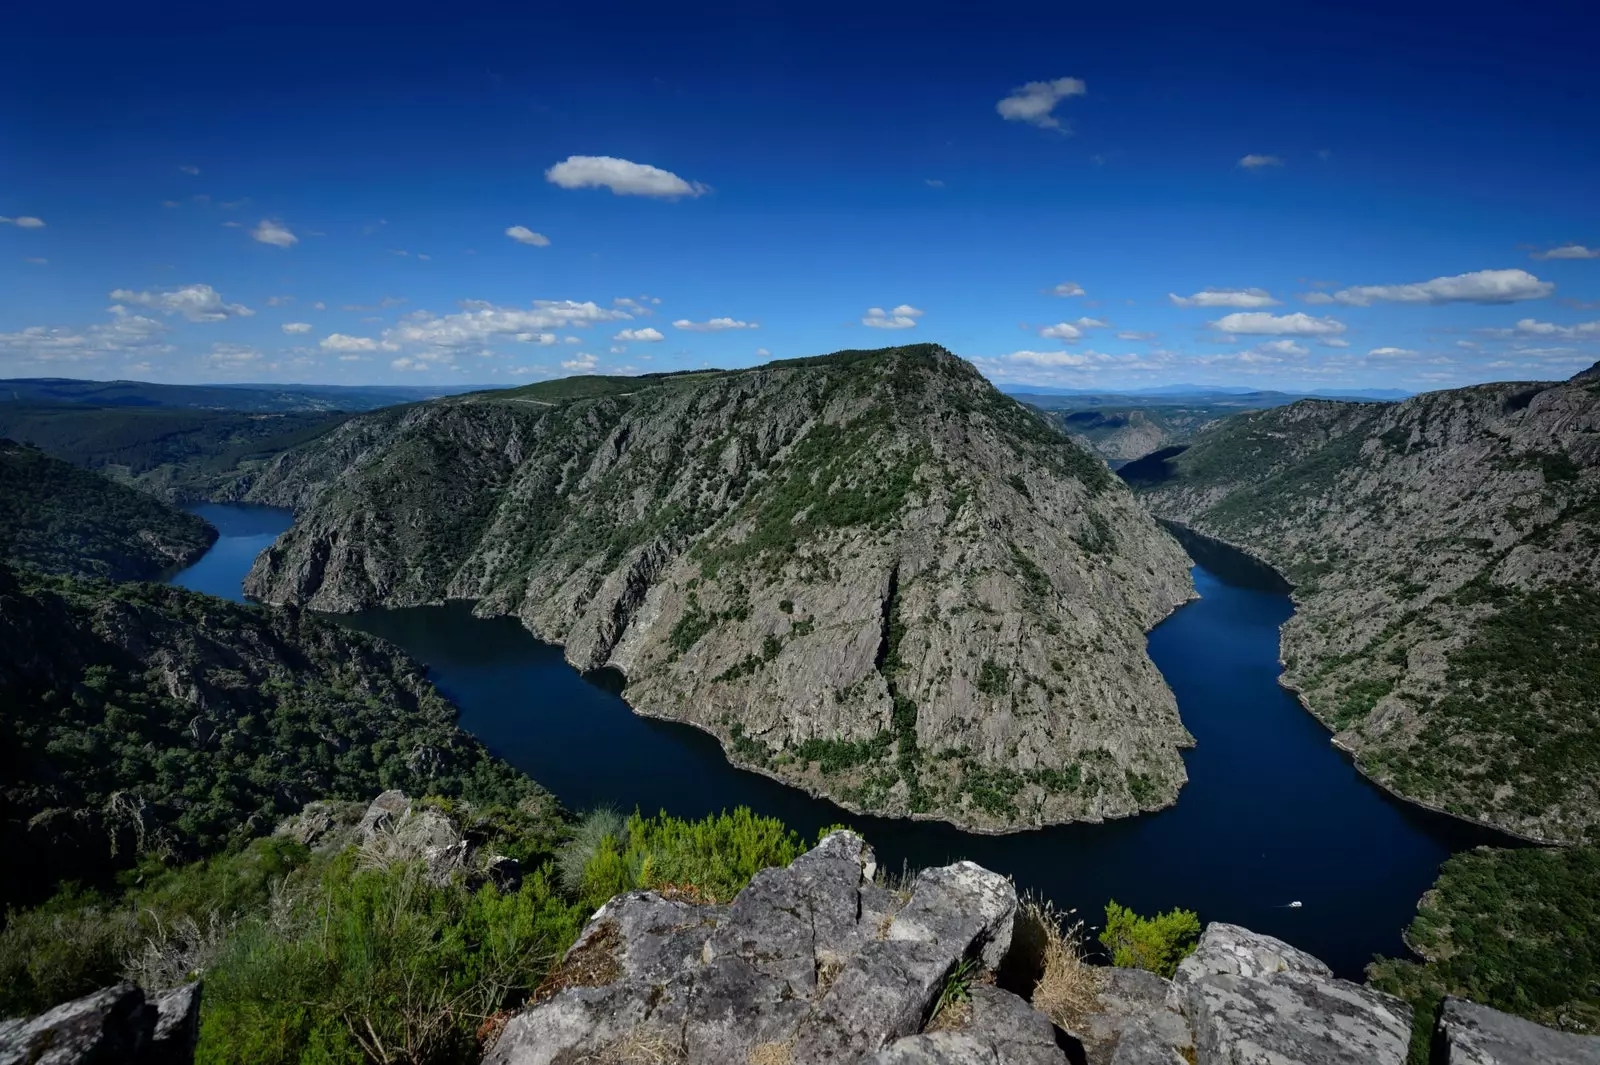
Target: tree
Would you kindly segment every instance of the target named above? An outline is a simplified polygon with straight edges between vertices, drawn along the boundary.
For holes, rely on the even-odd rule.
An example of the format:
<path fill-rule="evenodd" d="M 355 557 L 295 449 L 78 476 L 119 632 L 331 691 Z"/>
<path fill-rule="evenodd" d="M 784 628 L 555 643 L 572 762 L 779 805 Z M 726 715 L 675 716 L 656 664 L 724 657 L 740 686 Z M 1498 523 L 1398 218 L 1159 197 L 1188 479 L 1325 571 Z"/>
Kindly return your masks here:
<path fill-rule="evenodd" d="M 1169 912 L 1146 918 L 1112 900 L 1106 904 L 1106 924 L 1099 937 L 1101 943 L 1111 952 L 1114 966 L 1143 968 L 1169 978 L 1173 976 L 1179 963 L 1193 951 L 1201 929 L 1197 913 L 1175 908 Z"/>

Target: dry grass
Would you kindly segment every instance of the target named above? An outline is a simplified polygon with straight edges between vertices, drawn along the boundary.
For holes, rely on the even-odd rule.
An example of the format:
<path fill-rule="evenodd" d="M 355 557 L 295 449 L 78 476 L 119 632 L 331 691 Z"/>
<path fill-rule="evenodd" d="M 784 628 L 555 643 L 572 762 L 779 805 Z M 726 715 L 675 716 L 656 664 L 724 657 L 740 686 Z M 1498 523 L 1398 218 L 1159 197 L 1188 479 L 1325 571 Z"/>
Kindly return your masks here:
<path fill-rule="evenodd" d="M 570 987 L 597 987 L 609 984 L 617 979 L 623 971 L 616 955 L 621 943 L 620 930 L 615 920 L 606 920 L 585 940 L 571 951 L 561 964 L 550 972 L 534 993 L 531 1001 L 540 1002 Z"/>
<path fill-rule="evenodd" d="M 792 1065 L 794 1041 L 792 1039 L 784 1042 L 768 1042 L 759 1044 L 752 1048 L 747 1056 L 747 1065 Z"/>
<path fill-rule="evenodd" d="M 831 956 L 819 958 L 816 967 L 816 981 L 818 998 L 825 993 L 845 966 L 844 960 Z"/>
<path fill-rule="evenodd" d="M 1085 962 L 1083 944 L 1083 921 L 1072 918 L 1072 911 L 1062 913 L 1047 901 L 1031 897 L 1025 899 L 1018 917 L 1018 930 L 1029 937 L 1030 945 L 1037 945 L 1041 959 L 1041 970 L 1032 994 L 1032 1004 L 1064 1030 L 1080 1030 L 1085 1017 L 1098 1010 L 1098 984 L 1093 967 Z"/>
<path fill-rule="evenodd" d="M 635 1030 L 608 1045 L 597 1053 L 581 1058 L 582 1065 L 676 1065 L 684 1059 L 683 1050 L 678 1043 L 661 1033 Z"/>

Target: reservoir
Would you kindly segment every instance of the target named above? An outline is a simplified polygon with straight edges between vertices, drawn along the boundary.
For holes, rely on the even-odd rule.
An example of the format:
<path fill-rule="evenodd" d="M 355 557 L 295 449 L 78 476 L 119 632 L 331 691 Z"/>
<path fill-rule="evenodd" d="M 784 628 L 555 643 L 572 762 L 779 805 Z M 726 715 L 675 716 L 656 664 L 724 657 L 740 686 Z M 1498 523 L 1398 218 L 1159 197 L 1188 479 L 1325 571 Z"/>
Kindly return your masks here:
<path fill-rule="evenodd" d="M 467 602 L 336 616 L 339 621 L 397 644 L 426 666 L 434 683 L 460 708 L 460 725 L 578 811 L 601 805 L 695 817 L 740 805 L 776 817 L 812 840 L 823 826 L 847 823 L 872 842 L 882 866 L 894 871 L 968 859 L 1014 878 L 1019 891 L 1039 893 L 1098 926 L 1109 898 L 1145 914 L 1178 906 L 1198 911 L 1202 921 L 1227 921 L 1282 938 L 1324 959 L 1339 975 L 1358 980 L 1374 954 L 1404 955 L 1401 934 L 1444 859 L 1459 849 L 1510 842 L 1499 834 L 1398 801 L 1361 777 L 1318 722 L 1278 685 L 1278 629 L 1294 610 L 1288 596 L 1243 555 L 1210 545 L 1192 571 L 1199 599 L 1180 609 L 1148 634 L 1149 654 L 1170 685 L 1197 747 L 1184 753 L 1189 779 L 1170 810 L 1102 824 L 1076 824 L 1001 836 L 972 835 L 943 824 L 863 817 L 727 763 L 716 740 L 693 727 L 635 716 L 604 676 L 592 684 L 565 663 L 559 648 L 539 642 L 512 618 L 474 618 Z M 222 536 L 204 558 L 172 579 L 179 585 L 242 602 L 241 583 L 256 554 L 291 524 L 287 510 L 205 503 L 191 508 L 218 528 Z"/>

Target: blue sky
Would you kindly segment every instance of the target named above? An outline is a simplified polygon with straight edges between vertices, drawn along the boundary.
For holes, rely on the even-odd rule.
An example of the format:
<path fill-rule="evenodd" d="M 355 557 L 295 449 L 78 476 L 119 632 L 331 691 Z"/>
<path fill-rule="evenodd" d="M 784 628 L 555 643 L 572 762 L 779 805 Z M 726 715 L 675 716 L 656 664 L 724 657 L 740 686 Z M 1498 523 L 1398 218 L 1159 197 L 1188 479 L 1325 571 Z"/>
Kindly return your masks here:
<path fill-rule="evenodd" d="M 1190 381 L 1287 388 L 1438 387 L 1502 378 L 1564 378 L 1600 358 L 1600 93 L 1592 52 L 1600 17 L 1581 6 L 1286 5 L 1087 11 L 1060 4 L 942 15 L 937 8 L 748 4 L 722 11 L 588 5 L 430 10 L 288 3 L 270 8 L 33 5 L 8 15 L 0 69 L 0 375 L 226 381 L 515 383 L 572 373 L 673 370 L 913 341 L 942 342 L 1001 382 L 1108 388 Z"/>

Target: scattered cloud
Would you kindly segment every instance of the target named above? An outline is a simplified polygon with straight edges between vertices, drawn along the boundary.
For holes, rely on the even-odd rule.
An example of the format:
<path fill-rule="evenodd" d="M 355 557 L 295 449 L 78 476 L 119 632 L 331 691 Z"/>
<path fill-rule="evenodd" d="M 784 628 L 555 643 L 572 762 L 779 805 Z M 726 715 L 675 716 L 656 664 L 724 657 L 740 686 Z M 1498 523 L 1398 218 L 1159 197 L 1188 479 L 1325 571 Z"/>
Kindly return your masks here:
<path fill-rule="evenodd" d="M 1059 297 L 1076 297 L 1085 295 L 1085 291 L 1076 281 L 1065 281 L 1058 284 L 1051 289 L 1051 293 Z"/>
<path fill-rule="evenodd" d="M 213 322 L 235 317 L 250 317 L 256 312 L 244 305 L 225 303 L 219 293 L 208 284 L 194 284 L 163 292 L 133 291 L 126 289 L 114 289 L 108 296 L 115 301 L 147 307 L 169 315 L 178 313 L 191 322 Z"/>
<path fill-rule="evenodd" d="M 1415 350 L 1389 346 L 1372 349 L 1367 353 L 1368 357 L 1381 358 L 1405 358 L 1417 356 L 1419 353 Z"/>
<path fill-rule="evenodd" d="M 731 330 L 760 328 L 758 323 L 751 323 L 727 317 L 709 319 L 705 322 L 696 322 L 685 319 L 681 319 L 673 322 L 673 326 L 680 330 L 696 332 L 714 332 Z"/>
<path fill-rule="evenodd" d="M 275 307 L 288 306 L 294 302 L 295 297 L 291 295 L 277 295 L 268 297 L 265 304 L 270 307 Z"/>
<path fill-rule="evenodd" d="M 577 371 L 594 370 L 598 364 L 598 359 L 595 355 L 585 352 L 579 352 L 570 360 L 563 360 L 560 364 L 563 369 Z"/>
<path fill-rule="evenodd" d="M 41 257 L 25 257 L 24 261 L 31 264 L 38 265 L 47 265 L 48 259 Z"/>
<path fill-rule="evenodd" d="M 712 190 L 700 183 L 688 181 L 669 171 L 652 166 L 607 156 L 578 156 L 574 155 L 544 172 L 548 182 L 567 189 L 608 187 L 615 195 L 634 195 L 669 199 L 700 196 Z"/>
<path fill-rule="evenodd" d="M 1127 330 L 1129 331 L 1119 331 L 1116 335 L 1118 339 L 1129 341 L 1146 341 L 1154 339 L 1159 335 L 1155 332 L 1135 331 Z"/>
<path fill-rule="evenodd" d="M 1254 347 L 1254 353 L 1260 355 L 1304 356 L 1309 354 L 1309 349 L 1292 340 L 1282 339 L 1273 341 L 1262 342 Z"/>
<path fill-rule="evenodd" d="M 1315 292 L 1305 294 L 1301 297 L 1306 303 L 1367 306 L 1376 301 L 1407 303 L 1442 304 L 1456 302 L 1495 304 L 1542 298 L 1551 295 L 1556 286 L 1520 269 L 1484 270 L 1408 284 L 1355 286 L 1331 293 Z"/>
<path fill-rule="evenodd" d="M 1238 161 L 1238 166 L 1250 170 L 1274 167 L 1281 167 L 1285 165 L 1284 160 L 1280 157 L 1268 154 L 1247 154 Z"/>
<path fill-rule="evenodd" d="M 1600 321 L 1587 322 L 1566 326 L 1525 318 L 1518 321 L 1513 329 L 1484 330 L 1488 334 L 1503 337 L 1515 336 L 1538 337 L 1549 337 L 1578 340 L 1587 339 L 1600 339 Z"/>
<path fill-rule="evenodd" d="M 1250 309 L 1281 305 L 1281 301 L 1276 300 L 1266 290 L 1259 288 L 1238 289 L 1226 288 L 1208 288 L 1186 297 L 1169 292 L 1169 300 L 1178 307 L 1218 308 L 1222 307 Z"/>
<path fill-rule="evenodd" d="M 199 176 L 200 170 L 197 166 L 189 165 L 180 165 L 176 168 L 181 172 L 191 176 Z"/>
<path fill-rule="evenodd" d="M 313 327 L 311 323 L 301 322 L 288 322 L 282 324 L 280 328 L 286 334 L 302 334 L 310 332 Z"/>
<path fill-rule="evenodd" d="M 0 216 L 0 224 L 10 224 L 22 229 L 36 229 L 45 227 L 44 221 L 37 217 L 31 216 L 24 216 L 12 217 Z"/>
<path fill-rule="evenodd" d="M 614 335 L 613 340 L 620 341 L 659 342 L 665 339 L 664 334 L 652 327 L 646 327 L 641 329 L 624 329 Z"/>
<path fill-rule="evenodd" d="M 251 231 L 251 237 L 258 242 L 286 249 L 299 242 L 299 238 L 282 223 L 266 219 L 262 219 Z"/>
<path fill-rule="evenodd" d="M 1530 257 L 1536 260 L 1569 259 L 1593 259 L 1600 258 L 1600 248 L 1591 248 L 1576 244 L 1568 244 L 1543 251 L 1532 253 Z"/>
<path fill-rule="evenodd" d="M 1233 335 L 1324 336 L 1342 333 L 1348 328 L 1342 323 L 1332 318 L 1318 318 L 1299 312 L 1278 316 L 1263 312 L 1240 312 L 1227 315 L 1211 323 L 1211 327 L 1222 333 Z"/>
<path fill-rule="evenodd" d="M 324 301 L 317 301 L 312 304 L 312 309 L 320 311 L 324 311 L 327 309 Z"/>
<path fill-rule="evenodd" d="M 758 348 L 755 352 L 756 357 L 766 358 L 770 357 L 772 353 L 767 348 Z"/>
<path fill-rule="evenodd" d="M 1064 133 L 1069 131 L 1053 113 L 1062 100 L 1086 94 L 1086 83 L 1080 79 L 1066 77 L 1047 81 L 1030 82 L 1017 88 L 996 104 L 996 111 L 1004 120 L 1025 122 L 1041 128 L 1055 130 Z"/>
<path fill-rule="evenodd" d="M 257 348 L 246 345 L 219 342 L 212 344 L 210 353 L 205 358 L 206 362 L 226 368 L 241 368 L 260 360 L 261 354 Z"/>
<path fill-rule="evenodd" d="M 941 189 L 945 187 L 945 182 L 940 179 L 924 179 L 924 184 L 930 188 Z"/>
<path fill-rule="evenodd" d="M 1041 328 L 1039 332 L 1040 337 L 1067 340 L 1075 340 L 1083 337 L 1083 331 L 1087 329 L 1107 327 L 1107 322 L 1086 317 L 1081 317 L 1074 322 L 1063 322 Z"/>
<path fill-rule="evenodd" d="M 907 304 L 901 304 L 888 311 L 878 307 L 870 307 L 861 321 L 864 326 L 886 329 L 904 329 L 914 327 L 924 311 Z"/>
<path fill-rule="evenodd" d="M 173 349 L 163 341 L 170 328 L 159 320 L 130 313 L 124 307 L 112 307 L 110 322 L 75 329 L 34 326 L 12 333 L 0 333 L 0 355 L 31 361 L 77 361 L 117 355 L 168 353 Z"/>
<path fill-rule="evenodd" d="M 505 235 L 519 243 L 532 246 L 545 247 L 550 245 L 550 240 L 542 234 L 533 231 L 524 226 L 514 225 L 505 230 Z"/>
<path fill-rule="evenodd" d="M 481 347 L 497 339 L 544 345 L 555 344 L 558 338 L 549 330 L 632 318 L 626 311 L 604 308 L 591 302 L 539 300 L 533 302 L 532 309 L 501 307 L 482 301 L 465 301 L 459 314 L 441 315 L 419 310 L 383 334 L 388 342 L 438 349 L 456 349 Z"/>
<path fill-rule="evenodd" d="M 321 340 L 319 345 L 323 350 L 344 353 L 364 353 L 382 350 L 398 350 L 396 345 L 368 337 L 353 336 L 340 333 L 333 333 Z"/>

